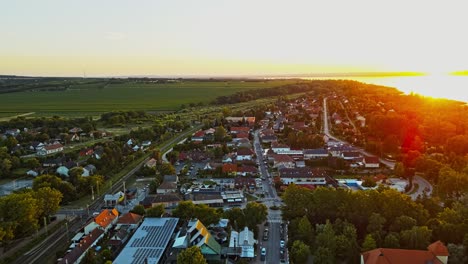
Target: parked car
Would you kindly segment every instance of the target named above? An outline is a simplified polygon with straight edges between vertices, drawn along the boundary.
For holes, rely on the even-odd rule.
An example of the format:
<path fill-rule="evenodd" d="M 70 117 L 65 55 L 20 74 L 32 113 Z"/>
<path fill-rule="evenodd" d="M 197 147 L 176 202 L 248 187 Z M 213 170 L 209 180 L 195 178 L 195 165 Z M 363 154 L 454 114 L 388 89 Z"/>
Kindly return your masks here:
<path fill-rule="evenodd" d="M 285 241 L 284 240 L 280 240 L 280 248 L 284 248 L 285 246 Z"/>
<path fill-rule="evenodd" d="M 264 247 L 262 247 L 261 252 L 261 261 L 265 261 L 266 257 L 266 248 Z"/>

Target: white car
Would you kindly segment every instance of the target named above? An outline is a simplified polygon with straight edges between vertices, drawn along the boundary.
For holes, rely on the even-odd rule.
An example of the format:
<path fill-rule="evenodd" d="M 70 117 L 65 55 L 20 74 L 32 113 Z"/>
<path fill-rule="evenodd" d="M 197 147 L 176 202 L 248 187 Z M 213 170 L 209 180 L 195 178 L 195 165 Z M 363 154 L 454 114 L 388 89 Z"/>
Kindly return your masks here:
<path fill-rule="evenodd" d="M 266 249 L 264 246 L 261 250 L 261 254 L 262 256 L 266 256 Z"/>
<path fill-rule="evenodd" d="M 286 241 L 282 240 L 280 242 L 280 248 L 284 248 L 285 246 L 285 242 Z"/>

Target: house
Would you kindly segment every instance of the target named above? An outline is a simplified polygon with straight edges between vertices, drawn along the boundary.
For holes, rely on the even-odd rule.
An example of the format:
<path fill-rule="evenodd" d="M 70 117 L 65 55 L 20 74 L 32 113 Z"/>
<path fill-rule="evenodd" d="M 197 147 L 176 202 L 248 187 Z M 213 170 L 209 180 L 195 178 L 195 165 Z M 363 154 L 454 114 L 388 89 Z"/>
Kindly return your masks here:
<path fill-rule="evenodd" d="M 37 172 L 33 170 L 30 170 L 25 173 L 29 176 L 36 177 L 38 176 L 38 173 Z"/>
<path fill-rule="evenodd" d="M 125 143 L 129 146 L 132 146 L 134 144 L 134 140 L 130 139 Z"/>
<path fill-rule="evenodd" d="M 90 176 L 94 174 L 96 170 L 96 167 L 94 165 L 90 164 L 83 167 L 82 166 L 83 172 L 81 176 L 86 177 Z"/>
<path fill-rule="evenodd" d="M 143 219 L 143 216 L 130 212 L 127 213 L 120 216 L 122 217 L 119 217 L 116 224 L 116 228 L 120 228 L 123 226 L 127 226 L 132 230 L 136 229 L 139 226 Z"/>
<path fill-rule="evenodd" d="M 79 154 L 81 157 L 90 156 L 94 153 L 94 150 L 91 148 L 88 148 L 81 150 Z"/>
<path fill-rule="evenodd" d="M 241 177 L 237 177 L 234 179 L 235 183 L 235 188 L 240 189 L 255 190 L 257 186 L 256 187 L 256 182 L 254 178 Z"/>
<path fill-rule="evenodd" d="M 361 254 L 361 264 L 429 264 L 427 263 L 436 264 L 448 264 L 448 259 L 449 253 L 447 248 L 441 241 L 437 241 L 428 246 L 427 250 L 417 250 L 399 249 L 383 248 L 379 248 L 365 252 Z"/>
<path fill-rule="evenodd" d="M 273 167 L 276 168 L 280 167 L 281 166 L 288 168 L 294 168 L 295 164 L 294 159 L 287 155 L 272 154 L 273 160 Z"/>
<path fill-rule="evenodd" d="M 225 173 L 232 175 L 235 175 L 237 172 L 237 164 L 228 163 L 224 163 L 226 164 L 223 164 L 222 172 Z"/>
<path fill-rule="evenodd" d="M 80 133 L 83 131 L 82 129 L 78 127 L 75 127 L 69 130 L 70 135 L 71 134 L 75 134 Z"/>
<path fill-rule="evenodd" d="M 222 163 L 232 163 L 233 160 L 232 159 L 230 155 L 226 154 L 227 155 L 224 155 L 222 159 Z"/>
<path fill-rule="evenodd" d="M 148 140 L 147 141 L 143 141 L 141 145 L 143 146 L 141 147 L 149 147 L 150 146 L 152 142 Z"/>
<path fill-rule="evenodd" d="M 45 144 L 41 142 L 35 141 L 33 141 L 30 146 L 29 148 L 31 151 L 35 151 L 37 152 L 45 147 Z"/>
<path fill-rule="evenodd" d="M 21 131 L 18 129 L 8 129 L 10 130 L 6 130 L 4 133 L 4 135 L 8 136 L 17 137 L 20 133 Z"/>
<path fill-rule="evenodd" d="M 235 123 L 240 124 L 245 123 L 249 125 L 249 127 L 253 127 L 255 124 L 255 117 L 226 117 L 225 120 L 229 123 Z"/>
<path fill-rule="evenodd" d="M 202 142 L 204 140 L 205 132 L 201 130 L 196 132 L 192 135 L 191 140 L 195 142 Z"/>
<path fill-rule="evenodd" d="M 177 192 L 177 185 L 178 179 L 177 175 L 165 175 L 161 184 L 157 189 L 157 194 L 159 194 L 172 193 Z"/>
<path fill-rule="evenodd" d="M 153 168 L 156 167 L 157 162 L 156 159 L 152 158 L 146 162 L 144 166 L 149 168 Z"/>
<path fill-rule="evenodd" d="M 247 135 L 250 131 L 250 128 L 248 127 L 231 127 L 230 132 L 232 135 L 236 135 L 240 133 L 247 133 Z"/>
<path fill-rule="evenodd" d="M 69 174 L 68 176 L 69 169 L 65 166 L 61 166 L 57 168 L 56 173 L 62 176 L 67 176 L 68 178 Z"/>
<path fill-rule="evenodd" d="M 105 209 L 99 214 L 95 217 L 94 222 L 98 225 L 99 225 L 101 229 L 105 232 L 106 232 L 117 222 L 119 214 L 118 213 L 117 209 L 113 208 L 115 209 Z"/>
<path fill-rule="evenodd" d="M 366 118 L 360 115 L 357 115 L 356 118 L 356 120 L 360 122 L 361 127 L 365 127 L 366 123 Z"/>
<path fill-rule="evenodd" d="M 326 179 L 327 175 L 326 171 L 318 169 L 313 169 L 307 167 L 303 168 L 280 168 L 279 171 L 280 178 L 284 184 L 288 185 L 292 183 L 299 184 L 327 185 Z"/>
<path fill-rule="evenodd" d="M 130 226 L 124 225 L 115 229 L 114 229 L 110 236 L 109 240 L 107 244 L 112 247 L 111 250 L 114 251 L 119 251 L 120 249 L 126 242 L 130 238 L 132 230 Z"/>
<path fill-rule="evenodd" d="M 210 232 L 203 224 L 200 220 L 195 219 L 190 221 L 185 228 L 181 229 L 176 236 L 172 249 L 173 255 L 177 256 L 177 253 L 183 250 L 192 246 L 198 247 L 205 258 L 205 259 L 209 261 L 220 260 L 221 254 L 221 245 L 217 242 L 215 238 Z"/>
<path fill-rule="evenodd" d="M 245 148 L 240 148 L 239 150 L 238 148 L 236 155 L 237 153 L 236 159 L 237 161 L 248 160 L 252 160 L 253 152 L 251 149 Z"/>
<path fill-rule="evenodd" d="M 56 153 L 63 151 L 63 145 L 59 143 L 57 143 L 53 144 L 47 145 L 37 151 L 37 155 L 43 156 Z"/>
<path fill-rule="evenodd" d="M 305 122 L 294 122 L 292 126 L 292 129 L 298 131 L 303 131 L 307 129 L 309 127 L 305 125 Z"/>
<path fill-rule="evenodd" d="M 374 156 L 365 156 L 363 160 L 364 167 L 367 168 L 379 168 L 380 162 L 378 157 Z"/>
<path fill-rule="evenodd" d="M 285 152 L 290 151 L 290 147 L 284 144 L 281 144 L 277 142 L 272 142 L 271 145 L 271 149 L 272 149 L 274 153 L 279 154 L 282 152 Z"/>
<path fill-rule="evenodd" d="M 253 259 L 255 256 L 254 250 L 256 245 L 258 241 L 254 239 L 254 233 L 247 228 L 246 226 L 242 232 L 231 231 L 228 253 L 230 255 L 236 255 L 242 258 L 248 258 Z"/>
<path fill-rule="evenodd" d="M 235 135 L 237 139 L 238 138 L 247 138 L 248 140 L 249 136 L 249 133 L 245 132 L 240 132 Z"/>
<path fill-rule="evenodd" d="M 276 135 L 264 135 L 266 136 L 261 136 L 260 139 L 262 143 L 269 143 L 276 142 L 278 139 Z"/>
<path fill-rule="evenodd" d="M 42 165 L 44 167 L 53 167 L 62 166 L 65 162 L 66 161 L 65 157 L 60 157 L 58 158 L 52 159 L 48 159 L 43 162 Z"/>
<path fill-rule="evenodd" d="M 140 150 L 140 146 L 136 145 L 134 146 L 133 146 L 132 150 L 136 152 L 136 151 Z"/>
<path fill-rule="evenodd" d="M 166 208 L 175 208 L 179 203 L 179 202 L 183 200 L 177 194 L 173 193 L 166 193 L 164 194 L 150 195 L 148 196 L 142 201 L 139 203 L 142 205 L 146 208 L 149 208 L 154 207 L 161 204 L 162 205 Z"/>
<path fill-rule="evenodd" d="M 243 165 L 243 166 L 238 168 L 237 173 L 237 175 L 247 176 L 248 175 L 256 175 L 258 173 L 258 169 L 256 167 L 248 165 Z"/>
<path fill-rule="evenodd" d="M 357 161 L 357 160 L 361 161 L 362 159 L 361 153 L 356 151 L 345 151 L 341 153 L 341 157 L 345 160 L 350 161 Z"/>
<path fill-rule="evenodd" d="M 327 158 L 329 154 L 327 149 L 319 148 L 317 149 L 306 149 L 303 151 L 304 159 L 308 160 L 313 159 Z"/>
<path fill-rule="evenodd" d="M 118 192 L 114 194 L 106 194 L 104 197 L 105 206 L 115 206 L 119 203 L 123 201 L 124 201 L 125 197 L 124 193 L 121 191 Z"/>
<path fill-rule="evenodd" d="M 82 260 L 86 254 L 89 249 L 90 248 L 96 245 L 99 241 L 104 235 L 104 231 L 98 228 L 95 228 L 88 234 L 82 238 L 78 244 L 69 252 L 62 258 L 57 262 L 60 264 L 68 264 L 81 263 Z"/>

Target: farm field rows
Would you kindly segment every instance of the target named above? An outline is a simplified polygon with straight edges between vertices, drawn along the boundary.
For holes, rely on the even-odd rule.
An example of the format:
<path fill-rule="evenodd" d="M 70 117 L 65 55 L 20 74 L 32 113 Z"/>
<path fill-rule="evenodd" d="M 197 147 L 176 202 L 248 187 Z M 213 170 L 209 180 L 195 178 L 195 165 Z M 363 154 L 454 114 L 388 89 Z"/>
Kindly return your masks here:
<path fill-rule="evenodd" d="M 295 82 L 291 80 L 277 80 L 273 81 L 250 82 L 232 81 L 206 82 L 188 81 L 162 84 L 152 83 L 138 83 L 129 81 L 124 83 L 110 84 L 103 86 L 96 85 L 92 86 L 84 84 L 72 86 L 65 90 L 57 91 L 31 91 L 0 94 L 0 116 L 4 117 L 20 113 L 35 112 L 34 116 L 49 116 L 53 115 L 72 116 L 94 115 L 104 112 L 119 110 L 144 110 L 151 111 L 178 110 L 182 104 L 188 105 L 192 103 L 209 103 L 218 96 L 229 95 L 244 90 L 274 87 Z"/>

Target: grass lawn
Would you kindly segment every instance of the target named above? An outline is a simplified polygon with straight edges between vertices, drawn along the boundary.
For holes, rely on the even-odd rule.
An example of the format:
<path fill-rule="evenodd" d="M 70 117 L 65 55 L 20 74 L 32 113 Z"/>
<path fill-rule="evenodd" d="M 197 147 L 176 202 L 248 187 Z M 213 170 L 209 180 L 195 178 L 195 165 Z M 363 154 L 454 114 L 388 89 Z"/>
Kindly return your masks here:
<path fill-rule="evenodd" d="M 198 82 L 184 81 L 176 83 L 160 84 L 153 83 L 149 84 L 133 82 L 129 81 L 121 84 L 110 84 L 103 87 L 88 87 L 77 89 L 70 89 L 62 91 L 45 91 L 5 93 L 0 96 L 0 113 L 17 113 L 35 112 L 34 116 L 54 115 L 69 116 L 97 115 L 101 112 L 105 112 L 117 110 L 146 110 L 150 111 L 171 110 L 176 110 L 183 104 L 187 105 L 200 102 L 207 103 L 219 96 L 228 95 L 244 90 L 274 87 L 295 82 L 291 80 L 270 80 L 272 81 L 250 82 L 234 81 L 226 82 L 222 81 L 216 82 Z"/>
<path fill-rule="evenodd" d="M 244 196 L 246 197 L 248 202 L 256 201 L 258 199 L 252 195 L 248 193 L 245 193 L 244 191 Z"/>

